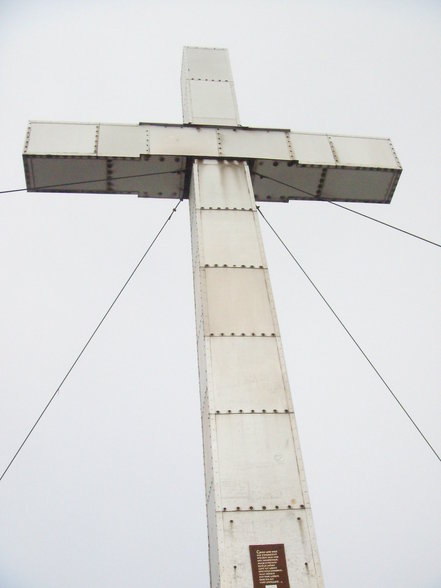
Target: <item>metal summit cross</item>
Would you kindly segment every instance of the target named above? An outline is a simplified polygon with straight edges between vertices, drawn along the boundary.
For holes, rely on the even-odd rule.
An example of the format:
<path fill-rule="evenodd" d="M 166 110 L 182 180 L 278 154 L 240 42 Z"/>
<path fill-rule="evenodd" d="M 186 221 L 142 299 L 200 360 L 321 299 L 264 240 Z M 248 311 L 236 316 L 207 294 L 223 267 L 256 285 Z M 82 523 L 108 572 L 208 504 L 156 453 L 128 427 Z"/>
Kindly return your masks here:
<path fill-rule="evenodd" d="M 241 127 L 227 50 L 186 47 L 183 54 L 182 92 L 184 124 L 93 124 L 30 122 L 23 156 L 28 191 L 38 192 L 135 193 L 141 197 L 188 198 L 190 204 L 200 388 L 203 433 L 211 588 L 319 588 L 323 583 L 297 431 L 267 267 L 256 210 L 256 201 L 287 201 L 293 199 L 390 202 L 402 168 L 388 139 L 298 133 L 287 130 Z"/>

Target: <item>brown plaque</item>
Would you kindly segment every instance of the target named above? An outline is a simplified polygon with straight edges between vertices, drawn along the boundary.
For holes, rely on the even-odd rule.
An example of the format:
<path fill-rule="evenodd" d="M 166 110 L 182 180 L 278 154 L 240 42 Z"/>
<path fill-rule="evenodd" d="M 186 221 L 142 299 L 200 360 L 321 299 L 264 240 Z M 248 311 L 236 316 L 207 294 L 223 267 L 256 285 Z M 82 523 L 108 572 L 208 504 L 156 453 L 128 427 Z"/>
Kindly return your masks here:
<path fill-rule="evenodd" d="M 289 583 L 284 544 L 271 544 L 267 545 L 249 545 L 250 553 L 254 588 L 275 588 L 282 585 L 285 588 L 289 588 Z"/>

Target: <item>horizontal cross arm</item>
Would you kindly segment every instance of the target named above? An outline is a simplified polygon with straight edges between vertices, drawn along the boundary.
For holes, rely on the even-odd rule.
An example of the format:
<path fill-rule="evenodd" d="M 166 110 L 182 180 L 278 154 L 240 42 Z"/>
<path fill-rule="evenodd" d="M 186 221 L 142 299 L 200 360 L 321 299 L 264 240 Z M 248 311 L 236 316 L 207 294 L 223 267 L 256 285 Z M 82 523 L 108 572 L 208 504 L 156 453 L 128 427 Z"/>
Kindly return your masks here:
<path fill-rule="evenodd" d="M 257 200 L 287 201 L 291 199 L 308 199 L 377 202 L 389 202 L 401 172 L 401 167 L 389 139 L 299 133 L 278 129 L 157 124 L 122 125 L 113 124 L 31 122 L 29 126 L 23 155 L 28 191 L 47 192 L 125 193 L 134 193 L 140 196 L 185 198 L 188 179 L 185 172 L 192 160 L 210 158 L 249 161 Z"/>

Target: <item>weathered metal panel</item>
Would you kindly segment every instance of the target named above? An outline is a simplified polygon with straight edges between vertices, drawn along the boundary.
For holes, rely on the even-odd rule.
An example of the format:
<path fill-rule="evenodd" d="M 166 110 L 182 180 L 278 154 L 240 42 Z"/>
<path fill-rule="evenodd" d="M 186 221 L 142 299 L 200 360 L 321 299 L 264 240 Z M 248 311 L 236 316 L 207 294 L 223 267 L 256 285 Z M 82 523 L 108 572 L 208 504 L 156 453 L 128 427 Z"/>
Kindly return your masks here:
<path fill-rule="evenodd" d="M 197 157 L 218 157 L 218 144 L 217 140 L 216 129 L 199 127 L 187 126 L 183 127 L 170 125 L 145 125 L 148 130 L 150 150 L 151 154 L 170 155 L 180 154 L 185 155 L 191 155 Z"/>
<path fill-rule="evenodd" d="M 183 65 L 182 72 L 187 78 L 216 80 L 221 81 L 233 81 L 232 72 L 229 59 L 228 50 L 224 48 L 212 48 L 190 47 L 183 47 Z"/>
<path fill-rule="evenodd" d="M 221 167 L 217 161 L 205 161 L 203 165 L 199 166 L 198 177 L 198 190 L 196 194 L 196 203 L 197 207 L 211 208 L 238 208 L 253 209 L 255 208 L 253 195 L 246 182 L 246 173 L 242 163 L 232 162 L 226 163 Z"/>
<path fill-rule="evenodd" d="M 248 159 L 254 159 L 289 160 L 293 158 L 288 139 L 288 133 L 277 130 L 262 130 L 242 129 L 238 127 L 237 129 L 224 129 L 220 128 L 217 133 L 219 144 L 220 156 Z"/>
<path fill-rule="evenodd" d="M 152 156 L 145 159 L 113 159 L 111 163 L 110 186 L 110 191 L 121 193 L 136 193 L 142 197 L 179 198 L 183 192 L 185 178 L 184 167 L 186 162 L 183 158 Z"/>
<path fill-rule="evenodd" d="M 384 203 L 390 200 L 391 192 L 395 186 L 394 182 L 398 172 L 389 171 L 342 169 L 328 169 L 323 186 L 321 198 L 328 200 L 372 202 Z"/>
<path fill-rule="evenodd" d="M 278 329 L 273 312 L 267 281 L 266 270 L 260 269 L 222 268 L 204 268 L 206 289 L 206 334 L 245 336 L 276 336 Z"/>
<path fill-rule="evenodd" d="M 233 125 L 237 124 L 237 107 L 235 102 L 234 85 L 230 82 L 207 81 L 193 80 L 187 80 L 186 85 L 186 90 L 188 95 L 190 118 L 189 122 L 193 124 L 204 124 Z"/>
<path fill-rule="evenodd" d="M 392 145 L 389 139 L 379 138 L 370 138 L 333 135 L 329 137 L 329 141 L 332 147 L 336 161 L 340 165 L 362 167 L 367 167 L 379 169 L 401 169 L 400 165 Z"/>
<path fill-rule="evenodd" d="M 216 427 L 216 437 L 219 466 L 219 479 L 220 485 L 216 502 L 219 510 L 262 510 L 306 506 L 300 482 L 296 454 L 291 429 L 290 414 L 276 414 L 239 414 L 217 414 L 211 417 L 212 425 Z"/>
<path fill-rule="evenodd" d="M 295 158 L 301 163 L 319 165 L 335 165 L 336 162 L 327 136 L 318 134 L 291 132 L 290 136 Z"/>
<path fill-rule="evenodd" d="M 259 233 L 256 224 L 255 213 L 251 211 L 225 210 L 203 210 L 199 213 L 201 248 L 201 265 L 239 267 L 243 266 L 250 267 L 263 267 L 264 262 L 261 244 L 258 238 Z"/>
<path fill-rule="evenodd" d="M 141 155 L 150 153 L 148 128 L 138 125 L 108 124 L 99 124 L 98 149 L 98 156 L 117 157 L 124 157 L 137 158 Z"/>
<path fill-rule="evenodd" d="M 256 201 L 287 201 L 291 199 L 299 199 L 308 200 L 316 197 L 322 175 L 325 168 L 319 166 L 311 167 L 313 166 L 304 167 L 296 165 L 290 165 L 291 162 L 275 162 L 260 160 L 254 165 L 252 178 Z"/>
<path fill-rule="evenodd" d="M 40 122 L 33 122 L 29 124 L 24 153 L 35 155 L 48 155 L 52 154 L 65 155 L 76 155 L 87 156 L 96 154 L 96 149 L 98 133 L 98 125 L 85 123 L 62 123 Z"/>
<path fill-rule="evenodd" d="M 55 192 L 92 193 L 102 193 L 108 191 L 106 161 L 92 157 L 85 157 L 79 158 L 63 157 L 28 156 L 24 155 L 24 162 L 26 181 L 28 191 Z"/>
<path fill-rule="evenodd" d="M 283 412 L 287 410 L 292 411 L 292 405 L 287 381 L 282 366 L 282 357 L 278 339 L 274 337 L 259 337 L 255 338 L 245 337 L 211 337 L 210 342 L 211 369 L 208 375 L 208 386 L 212 396 L 212 411 L 221 413 L 258 412 L 265 410 L 269 413 L 274 411 Z"/>
<path fill-rule="evenodd" d="M 205 48 L 194 48 L 184 47 L 182 67 L 181 82 L 184 123 L 205 124 L 234 125 L 239 124 L 238 110 L 228 53 L 227 49 Z"/>

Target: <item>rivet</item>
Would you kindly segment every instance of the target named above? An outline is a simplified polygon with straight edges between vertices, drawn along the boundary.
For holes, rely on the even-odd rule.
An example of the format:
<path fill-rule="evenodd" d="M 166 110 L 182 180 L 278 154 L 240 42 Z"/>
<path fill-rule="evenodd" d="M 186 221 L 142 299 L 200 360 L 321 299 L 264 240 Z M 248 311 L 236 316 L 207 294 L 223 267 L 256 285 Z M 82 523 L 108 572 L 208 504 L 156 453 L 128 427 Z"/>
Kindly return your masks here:
<path fill-rule="evenodd" d="M 264 409 L 262 409 L 262 413 L 266 413 L 266 410 Z"/>
<path fill-rule="evenodd" d="M 262 509 L 265 510 L 266 510 L 266 506 L 262 506 Z"/>
<path fill-rule="evenodd" d="M 234 521 L 232 520 L 229 521 L 232 525 Z"/>
<path fill-rule="evenodd" d="M 301 519 L 302 518 L 298 516 L 297 519 L 298 520 L 300 521 Z"/>
<path fill-rule="evenodd" d="M 255 507 L 251 506 L 250 505 L 249 510 L 253 510 L 254 508 Z"/>
<path fill-rule="evenodd" d="M 273 166 L 276 167 L 280 164 L 276 161 L 273 161 Z"/>
<path fill-rule="evenodd" d="M 306 507 L 302 504 L 300 504 L 300 508 L 304 509 Z"/>
<path fill-rule="evenodd" d="M 162 155 L 159 159 L 159 161 L 163 162 L 165 159 Z"/>
<path fill-rule="evenodd" d="M 291 509 L 292 508 L 291 505 L 288 505 L 288 509 Z"/>
<path fill-rule="evenodd" d="M 240 506 L 238 506 L 237 505 L 236 510 L 240 510 Z"/>

